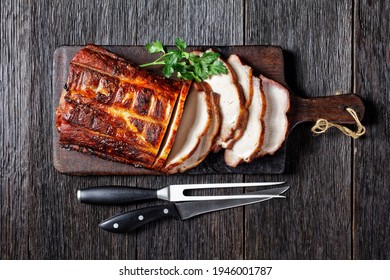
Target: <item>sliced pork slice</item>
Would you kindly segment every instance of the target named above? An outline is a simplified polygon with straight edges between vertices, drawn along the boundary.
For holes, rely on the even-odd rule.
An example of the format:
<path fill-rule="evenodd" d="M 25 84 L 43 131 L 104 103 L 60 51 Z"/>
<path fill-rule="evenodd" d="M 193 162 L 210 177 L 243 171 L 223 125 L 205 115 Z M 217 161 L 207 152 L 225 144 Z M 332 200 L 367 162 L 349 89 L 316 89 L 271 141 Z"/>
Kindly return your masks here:
<path fill-rule="evenodd" d="M 182 91 L 175 105 L 171 120 L 169 124 L 168 129 L 156 159 L 152 167 L 156 170 L 160 170 L 164 165 L 170 152 L 175 140 L 176 136 L 183 114 L 184 106 L 188 93 L 190 85 L 188 84 L 187 91 Z"/>
<path fill-rule="evenodd" d="M 206 134 L 211 124 L 212 116 L 212 111 L 210 97 L 208 93 L 194 84 L 191 88 L 185 103 L 183 113 L 179 127 L 177 131 L 175 140 L 171 150 L 166 161 L 166 163 L 162 171 L 166 173 L 173 173 L 177 172 L 177 166 L 181 165 L 182 163 L 192 156 L 198 147 L 202 139 Z"/>
<path fill-rule="evenodd" d="M 227 62 L 232 68 L 236 74 L 238 82 L 241 85 L 242 89 L 245 99 L 245 108 L 249 107 L 251 103 L 253 94 L 253 81 L 252 76 L 253 71 L 251 67 L 247 65 L 245 65 L 237 55 L 233 54 L 228 58 Z"/>
<path fill-rule="evenodd" d="M 182 173 L 199 165 L 207 156 L 210 152 L 212 148 L 216 138 L 218 135 L 221 121 L 219 111 L 219 95 L 214 93 L 209 93 L 211 94 L 212 110 L 213 111 L 211 123 L 208 129 L 206 134 L 202 137 L 198 146 L 193 154 L 186 160 L 184 160 L 182 164 L 178 165 L 169 171 L 170 174 L 181 172 Z"/>
<path fill-rule="evenodd" d="M 245 107 L 245 98 L 237 81 L 237 78 L 235 73 L 231 66 L 220 58 L 217 58 L 228 68 L 228 74 L 214 75 L 204 81 L 210 85 L 212 91 L 220 95 L 220 109 L 222 122 L 221 125 L 220 133 L 217 139 L 216 144 L 213 148 L 214 152 L 218 151 L 222 148 L 230 148 L 233 144 L 242 134 L 246 126 L 247 118 L 248 116 Z M 202 52 L 196 51 L 192 53 L 202 56 Z M 212 51 L 211 49 L 206 52 Z"/>
<path fill-rule="evenodd" d="M 227 165 L 235 167 L 243 161 L 247 162 L 251 162 L 257 155 L 262 146 L 264 138 L 264 128 L 263 119 L 266 106 L 265 97 L 261 89 L 260 83 L 260 79 L 256 77 L 253 77 L 253 97 L 249 106 L 249 116 L 247 126 L 241 138 L 236 141 L 231 149 L 225 150 L 224 158 Z"/>
<path fill-rule="evenodd" d="M 287 113 L 289 109 L 290 105 L 289 93 L 288 90 L 278 83 L 261 75 L 260 77 L 262 86 L 266 99 L 267 105 L 264 120 L 264 141 L 260 151 L 259 150 L 258 156 L 262 156 L 268 154 L 274 154 L 282 145 L 287 135 L 288 125 Z"/>

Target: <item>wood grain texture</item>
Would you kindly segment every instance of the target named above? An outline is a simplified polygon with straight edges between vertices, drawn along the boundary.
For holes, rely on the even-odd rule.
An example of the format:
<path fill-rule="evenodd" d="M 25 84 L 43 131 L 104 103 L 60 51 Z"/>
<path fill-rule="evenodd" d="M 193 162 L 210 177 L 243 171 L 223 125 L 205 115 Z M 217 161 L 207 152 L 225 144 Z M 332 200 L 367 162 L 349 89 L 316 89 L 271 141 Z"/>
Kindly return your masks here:
<path fill-rule="evenodd" d="M 0 159 L 1 163 L 0 172 L 0 207 L 1 211 L 0 220 L 0 259 L 28 259 L 28 235 L 29 213 L 27 212 L 29 181 L 28 171 L 29 157 L 28 151 L 29 139 L 29 114 L 27 113 L 29 108 L 28 99 L 31 89 L 31 84 L 24 81 L 29 81 L 31 62 L 27 57 L 30 51 L 29 30 L 31 22 L 28 16 L 30 7 L 22 1 L 2 1 L 1 8 L 1 61 L 0 84 Z"/>
<path fill-rule="evenodd" d="M 354 156 L 355 160 L 354 170 L 355 176 L 354 207 L 353 259 L 390 259 L 390 190 L 389 163 L 390 145 L 390 115 L 388 107 L 390 103 L 390 6 L 389 1 L 357 1 L 355 25 L 356 47 L 356 91 L 360 93 L 366 101 L 367 111 L 365 121 L 368 126 L 367 132 L 363 139 L 355 142 Z"/>
<path fill-rule="evenodd" d="M 271 201 L 258 207 L 254 206 L 247 207 L 245 212 L 246 224 L 246 241 L 245 257 L 249 259 L 347 259 L 351 257 L 351 191 L 352 187 L 351 160 L 351 141 L 343 135 L 332 131 L 320 137 L 313 137 L 308 125 L 298 126 L 290 135 L 287 144 L 287 174 L 276 178 L 285 180 L 291 185 L 287 201 Z M 336 90 L 351 91 L 352 77 L 351 65 L 352 21 L 352 6 L 350 1 L 338 1 L 336 5 L 327 1 L 246 1 L 246 44 L 280 44 L 285 52 L 285 71 L 287 84 L 297 96 L 310 97 L 333 95 Z M 266 176 L 253 176 L 245 175 L 245 180 L 269 180 L 275 178 Z"/>
<path fill-rule="evenodd" d="M 389 217 L 389 112 L 389 53 L 389 1 L 357 1 L 355 10 L 352 1 L 336 1 L 256 0 L 199 1 L 172 0 L 168 1 L 125 0 L 37 1 L 6 0 L 1 2 L 0 143 L 0 259 L 329 259 L 389 259 L 390 246 Z M 104 45 L 140 45 L 155 39 L 170 43 L 177 36 L 181 36 L 192 45 L 224 45 L 263 44 L 281 45 L 284 51 L 287 84 L 298 97 L 330 96 L 337 90 L 354 91 L 365 98 L 367 135 L 354 143 L 335 130 L 318 137 L 312 137 L 308 125 L 298 126 L 289 138 L 287 148 L 287 173 L 282 175 L 212 175 L 162 176 L 158 178 L 147 176 L 91 176 L 83 177 L 60 175 L 53 167 L 51 138 L 54 113 L 52 109 L 52 62 L 55 48 L 62 45 L 83 45 L 91 42 Z M 96 224 L 114 214 L 150 204 L 146 203 L 132 206 L 108 207 L 79 204 L 76 200 L 76 188 L 98 185 L 132 185 L 153 188 L 172 183 L 261 181 L 287 180 L 292 186 L 285 200 L 273 200 L 260 204 L 204 215 L 185 221 L 160 221 L 129 235 L 115 235 L 99 230 Z M 354 67 L 356 71 L 356 86 L 352 80 Z"/>
<path fill-rule="evenodd" d="M 302 122 L 309 122 L 314 123 L 319 119 L 325 119 L 330 122 L 340 124 L 356 124 L 356 119 L 345 109 L 350 108 L 357 114 L 357 118 L 361 121 L 364 118 L 365 108 L 363 100 L 357 94 L 341 94 L 343 95 L 331 96 L 326 96 L 306 98 L 302 98 L 295 95 L 292 95 L 290 99 L 290 109 L 287 115 L 289 120 L 290 130 Z"/>

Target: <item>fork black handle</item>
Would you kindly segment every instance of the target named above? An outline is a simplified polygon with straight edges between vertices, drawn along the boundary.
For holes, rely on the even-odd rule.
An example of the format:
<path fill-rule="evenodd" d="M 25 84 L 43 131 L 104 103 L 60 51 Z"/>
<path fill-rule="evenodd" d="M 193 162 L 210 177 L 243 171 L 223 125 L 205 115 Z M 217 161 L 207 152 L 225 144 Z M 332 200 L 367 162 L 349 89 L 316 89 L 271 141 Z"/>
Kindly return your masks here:
<path fill-rule="evenodd" d="M 99 187 L 93 187 L 77 190 L 77 197 L 80 203 L 84 203 L 93 204 L 114 205 L 118 205 L 129 204 L 138 201 L 157 199 L 157 191 L 153 189 L 141 188 L 135 187 L 113 186 L 101 186 Z"/>

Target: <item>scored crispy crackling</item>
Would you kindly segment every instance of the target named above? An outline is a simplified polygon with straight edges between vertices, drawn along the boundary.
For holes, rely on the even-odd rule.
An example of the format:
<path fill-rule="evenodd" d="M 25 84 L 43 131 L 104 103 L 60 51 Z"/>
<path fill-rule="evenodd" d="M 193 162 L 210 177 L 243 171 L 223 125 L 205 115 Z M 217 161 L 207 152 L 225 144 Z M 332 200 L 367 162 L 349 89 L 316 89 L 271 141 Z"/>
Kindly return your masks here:
<path fill-rule="evenodd" d="M 190 83 L 168 79 L 135 67 L 125 60 L 99 47 L 92 45 L 88 45 L 78 52 L 70 63 L 68 80 L 57 110 L 57 127 L 60 133 L 60 142 L 61 146 L 113 160 L 152 168 L 154 163 L 160 156 L 159 151 L 168 128 L 170 119 L 177 100 L 186 96 Z"/>

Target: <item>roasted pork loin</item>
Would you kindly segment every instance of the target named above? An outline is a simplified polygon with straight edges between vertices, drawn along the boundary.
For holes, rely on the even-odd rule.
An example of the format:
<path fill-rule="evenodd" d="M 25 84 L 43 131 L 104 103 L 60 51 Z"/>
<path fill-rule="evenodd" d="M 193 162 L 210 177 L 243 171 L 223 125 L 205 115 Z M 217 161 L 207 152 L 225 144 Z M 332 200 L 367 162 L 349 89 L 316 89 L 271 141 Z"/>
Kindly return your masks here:
<path fill-rule="evenodd" d="M 247 126 L 242 136 L 238 141 L 234 143 L 233 148 L 225 150 L 224 158 L 227 165 L 235 167 L 243 161 L 246 162 L 251 162 L 254 158 L 258 157 L 258 154 L 263 144 L 264 136 L 264 124 L 263 120 L 266 106 L 266 102 L 265 97 L 261 89 L 260 79 L 256 77 L 251 77 L 252 79 L 253 95 L 248 108 L 249 112 L 249 117 Z"/>
<path fill-rule="evenodd" d="M 228 74 L 221 74 L 212 76 L 205 80 L 204 81 L 210 86 L 212 91 L 220 95 L 220 104 L 219 108 L 221 116 L 221 128 L 214 147 L 213 148 L 214 152 L 218 152 L 221 148 L 230 148 L 242 135 L 246 126 L 248 117 L 248 113 L 245 107 L 245 97 L 242 91 L 242 89 L 237 80 L 237 75 L 230 65 L 220 58 L 217 59 L 228 69 Z M 201 56 L 203 53 L 199 51 L 191 52 Z M 206 51 L 207 52 L 213 51 L 211 49 Z"/>
<path fill-rule="evenodd" d="M 231 55 L 227 61 L 218 58 L 228 69 L 228 75 L 217 75 L 210 77 L 200 84 L 170 79 L 151 73 L 132 65 L 124 59 L 98 46 L 88 45 L 79 51 L 71 61 L 69 69 L 69 75 L 56 112 L 56 125 L 60 134 L 59 141 L 62 147 L 98 156 L 102 158 L 151 169 L 169 174 L 184 172 L 200 164 L 209 153 L 225 149 L 224 157 L 227 165 L 234 167 L 243 162 L 250 162 L 256 158 L 269 154 L 273 154 L 284 142 L 288 128 L 287 113 L 289 109 L 289 91 L 279 84 L 263 76 L 255 77 L 251 67 L 243 63 L 237 55 Z M 202 55 L 202 52 L 194 51 L 194 54 Z"/>
<path fill-rule="evenodd" d="M 264 117 L 264 142 L 257 156 L 273 155 L 282 145 L 286 138 L 288 130 L 288 122 L 287 113 L 290 108 L 290 98 L 288 90 L 278 83 L 260 74 L 262 89 L 264 93 L 267 105 Z"/>
<path fill-rule="evenodd" d="M 175 173 L 179 170 L 181 165 L 186 161 L 194 154 L 202 140 L 206 135 L 212 122 L 212 111 L 211 94 L 198 87 L 192 86 L 185 104 L 182 120 L 176 135 L 175 142 L 168 157 L 163 171 L 167 173 Z"/>
<path fill-rule="evenodd" d="M 174 141 L 175 133 L 170 133 L 168 139 L 163 140 L 167 132 L 170 121 L 174 119 L 173 126 L 179 126 L 183 105 L 190 86 L 190 82 L 178 81 L 164 78 L 133 66 L 124 59 L 117 56 L 100 47 L 93 45 L 88 45 L 79 51 L 72 60 L 70 64 L 68 80 L 60 100 L 56 113 L 56 125 L 60 135 L 60 146 L 98 156 L 103 158 L 153 169 L 158 169 L 162 167 Z"/>
<path fill-rule="evenodd" d="M 219 110 L 219 95 L 212 92 L 210 88 L 206 83 L 201 84 L 195 84 L 191 89 L 184 108 L 184 114 L 182 119 L 183 123 L 180 127 L 171 153 L 163 170 L 166 173 L 171 174 L 180 172 L 181 173 L 197 166 L 205 159 L 212 149 L 214 145 L 219 132 L 221 121 Z"/>

